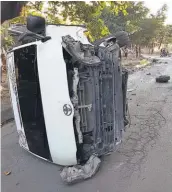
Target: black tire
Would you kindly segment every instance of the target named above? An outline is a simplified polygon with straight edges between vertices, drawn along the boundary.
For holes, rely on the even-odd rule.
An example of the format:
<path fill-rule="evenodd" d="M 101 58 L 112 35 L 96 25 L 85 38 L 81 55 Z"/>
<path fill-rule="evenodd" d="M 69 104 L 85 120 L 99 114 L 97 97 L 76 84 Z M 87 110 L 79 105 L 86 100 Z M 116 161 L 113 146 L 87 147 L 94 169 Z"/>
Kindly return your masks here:
<path fill-rule="evenodd" d="M 127 32 L 123 31 L 119 31 L 112 35 L 112 34 L 105 37 L 97 40 L 92 43 L 94 46 L 98 46 L 103 42 L 107 40 L 105 39 L 112 38 L 116 38 L 118 44 L 120 48 L 125 46 L 127 46 L 125 45 L 130 46 L 131 42 Z"/>
<path fill-rule="evenodd" d="M 124 31 L 120 31 L 114 34 L 117 40 L 117 42 L 120 48 L 125 46 L 129 46 L 131 42 L 129 38 L 128 33 Z"/>
<path fill-rule="evenodd" d="M 165 75 L 161 75 L 163 76 L 160 76 L 156 78 L 156 82 L 161 83 L 165 83 L 169 81 L 170 80 L 170 76 Z"/>

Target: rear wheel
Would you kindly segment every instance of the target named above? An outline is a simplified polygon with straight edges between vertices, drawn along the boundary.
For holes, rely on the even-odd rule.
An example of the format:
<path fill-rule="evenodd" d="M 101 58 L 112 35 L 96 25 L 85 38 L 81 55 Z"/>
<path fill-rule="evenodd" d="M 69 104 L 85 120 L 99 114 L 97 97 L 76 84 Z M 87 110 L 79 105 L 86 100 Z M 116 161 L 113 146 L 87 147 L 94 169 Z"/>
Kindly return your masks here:
<path fill-rule="evenodd" d="M 123 31 L 118 31 L 120 32 L 115 33 L 115 36 L 117 40 L 117 42 L 120 47 L 120 48 L 130 44 L 130 40 L 127 32 Z"/>
<path fill-rule="evenodd" d="M 111 39 L 114 38 L 116 39 L 118 44 L 120 48 L 126 46 L 126 45 L 129 46 L 131 42 L 129 38 L 128 33 L 124 31 L 119 31 L 112 35 L 112 34 L 100 39 L 93 42 L 92 44 L 95 46 L 100 46 L 100 44 L 104 42 L 108 39 L 111 38 Z"/>

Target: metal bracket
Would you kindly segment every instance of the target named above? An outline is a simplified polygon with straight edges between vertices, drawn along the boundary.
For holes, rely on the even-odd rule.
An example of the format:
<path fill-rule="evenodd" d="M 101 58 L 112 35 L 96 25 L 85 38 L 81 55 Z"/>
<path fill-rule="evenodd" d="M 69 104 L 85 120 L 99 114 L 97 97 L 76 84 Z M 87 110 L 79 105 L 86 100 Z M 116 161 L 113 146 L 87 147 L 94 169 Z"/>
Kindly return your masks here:
<path fill-rule="evenodd" d="M 88 108 L 89 111 L 93 110 L 92 109 L 92 104 L 87 104 L 89 105 L 84 105 L 78 106 L 78 109 L 84 108 Z"/>

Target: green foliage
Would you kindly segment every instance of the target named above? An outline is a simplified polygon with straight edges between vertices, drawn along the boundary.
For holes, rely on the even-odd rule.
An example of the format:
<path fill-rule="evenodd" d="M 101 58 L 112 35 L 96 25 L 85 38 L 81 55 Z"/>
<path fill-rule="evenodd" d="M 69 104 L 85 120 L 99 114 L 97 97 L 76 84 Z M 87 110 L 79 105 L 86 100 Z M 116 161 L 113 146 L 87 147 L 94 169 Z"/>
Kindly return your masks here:
<path fill-rule="evenodd" d="M 159 30 L 161 26 L 159 22 L 156 18 L 147 18 L 143 20 L 142 20 L 139 25 L 140 30 L 139 30 L 133 34 L 132 39 L 132 40 L 135 44 L 146 45 L 152 44 L 155 41 L 156 37 L 156 36 L 158 32 L 157 30 Z"/>
<path fill-rule="evenodd" d="M 8 34 L 8 29 L 10 24 L 7 20 L 7 22 L 4 22 L 2 26 L 1 24 L 1 31 L 0 29 L 1 37 L 1 49 L 3 47 L 5 51 L 11 46 L 12 46 L 14 42 L 12 37 Z"/>
<path fill-rule="evenodd" d="M 114 33 L 121 30 L 124 30 L 130 33 L 132 33 L 138 30 L 139 29 L 138 25 L 140 21 L 141 20 L 146 17 L 147 14 L 149 10 L 145 7 L 143 6 L 143 2 L 135 2 L 129 1 L 131 2 L 126 2 L 127 4 L 126 10 L 125 10 L 127 14 L 123 14 L 122 10 L 117 13 L 119 14 L 114 14 L 107 9 L 104 9 L 101 16 L 105 23 L 108 27 L 111 33 Z"/>
<path fill-rule="evenodd" d="M 164 44 L 172 43 L 172 25 L 166 26 L 165 27 L 164 22 L 166 18 L 167 5 L 163 5 L 157 12 L 155 15 L 149 15 L 149 9 L 145 7 L 143 2 L 129 1 L 88 1 L 90 2 L 82 1 L 50 1 L 46 2 L 42 1 L 33 1 L 28 3 L 22 10 L 20 16 L 11 20 L 9 24 L 13 23 L 14 24 L 19 23 L 26 24 L 26 17 L 31 14 L 40 16 L 45 17 L 47 23 L 58 24 L 85 24 L 88 30 L 86 34 L 92 42 L 93 41 L 109 34 L 114 33 L 121 30 L 125 30 L 129 33 L 133 43 L 134 44 L 142 46 L 151 46 L 155 43 Z M 7 31 L 7 27 L 5 25 L 1 27 L 1 35 L 2 33 L 1 44 L 2 46 L 6 47 L 10 46 L 13 42 L 12 38 L 8 35 Z"/>
<path fill-rule="evenodd" d="M 120 12 L 119 11 L 124 13 L 122 14 L 126 14 L 126 10 L 125 10 L 128 4 L 128 3 L 123 2 L 105 1 L 92 1 L 90 2 L 78 1 L 58 2 L 53 1 L 49 3 L 53 8 L 58 10 L 59 7 L 61 7 L 61 12 L 58 12 L 60 16 L 64 19 L 65 22 L 70 21 L 70 23 L 74 24 L 79 23 L 77 24 L 82 24 L 82 23 L 86 24 L 87 28 L 89 31 L 89 35 L 93 41 L 94 40 L 95 40 L 102 37 L 107 35 L 110 33 L 108 28 L 105 24 L 101 17 L 102 12 L 105 8 L 110 12 L 114 14 L 118 14 Z"/>
<path fill-rule="evenodd" d="M 157 12 L 155 15 L 151 14 L 150 16 L 146 16 L 142 18 L 141 19 L 137 24 L 138 29 L 131 35 L 132 42 L 141 46 L 145 46 L 152 47 L 152 49 L 155 44 L 159 44 L 161 46 L 162 43 L 166 43 L 164 42 L 166 38 L 163 37 L 170 35 L 166 33 L 166 27 L 164 24 L 166 17 L 167 6 L 165 5 L 163 5 Z"/>
<path fill-rule="evenodd" d="M 167 5 L 165 4 L 159 9 L 155 15 L 148 15 L 150 10 L 146 7 L 145 7 L 143 2 L 139 2 L 129 1 L 131 2 L 127 2 L 126 1 L 127 5 L 126 9 L 127 15 L 122 14 L 122 11 L 119 11 L 118 14 L 113 14 L 115 13 L 111 12 L 106 8 L 102 11 L 101 17 L 111 33 L 114 33 L 121 30 L 127 31 L 130 35 L 133 44 L 139 45 L 142 46 L 151 46 L 156 43 L 162 44 L 163 43 L 171 42 L 170 33 L 169 33 L 167 28 L 164 24 L 165 18 L 166 20 Z"/>
<path fill-rule="evenodd" d="M 160 30 L 159 31 L 158 35 L 157 36 L 157 40 L 159 44 L 159 48 L 160 48 L 162 44 L 167 44 L 165 45 L 172 44 L 172 25 L 167 25 L 165 26 L 166 25 L 162 26 Z"/>

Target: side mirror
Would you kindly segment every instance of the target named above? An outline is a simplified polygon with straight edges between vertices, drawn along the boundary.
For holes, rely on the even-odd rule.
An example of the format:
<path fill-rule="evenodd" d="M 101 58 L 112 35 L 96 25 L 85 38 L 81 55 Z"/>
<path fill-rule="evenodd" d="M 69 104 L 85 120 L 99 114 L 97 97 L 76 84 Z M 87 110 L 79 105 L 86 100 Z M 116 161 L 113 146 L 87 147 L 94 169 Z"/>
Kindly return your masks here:
<path fill-rule="evenodd" d="M 37 34 L 44 35 L 45 35 L 45 31 L 46 27 L 45 20 L 43 17 L 31 15 L 27 17 L 27 29 L 32 32 Z"/>

